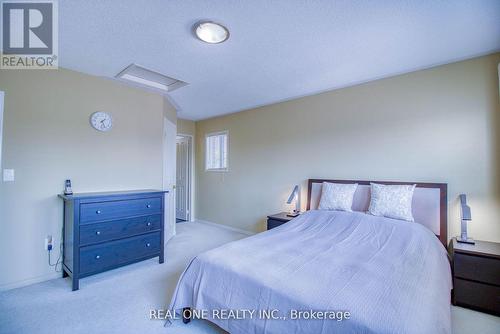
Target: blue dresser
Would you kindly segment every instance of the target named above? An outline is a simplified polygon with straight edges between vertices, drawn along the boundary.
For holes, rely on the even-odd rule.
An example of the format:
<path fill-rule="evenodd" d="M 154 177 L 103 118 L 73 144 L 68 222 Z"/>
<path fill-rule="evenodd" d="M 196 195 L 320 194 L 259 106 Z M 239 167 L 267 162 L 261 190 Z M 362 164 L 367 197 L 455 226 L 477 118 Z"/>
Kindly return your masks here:
<path fill-rule="evenodd" d="M 167 191 L 149 190 L 91 193 L 82 193 L 71 195 L 59 195 L 64 201 L 63 252 L 63 276 L 72 276 L 72 291 L 79 289 L 79 279 L 91 275 L 150 258 L 159 257 L 159 262 L 164 263 L 164 195 Z"/>

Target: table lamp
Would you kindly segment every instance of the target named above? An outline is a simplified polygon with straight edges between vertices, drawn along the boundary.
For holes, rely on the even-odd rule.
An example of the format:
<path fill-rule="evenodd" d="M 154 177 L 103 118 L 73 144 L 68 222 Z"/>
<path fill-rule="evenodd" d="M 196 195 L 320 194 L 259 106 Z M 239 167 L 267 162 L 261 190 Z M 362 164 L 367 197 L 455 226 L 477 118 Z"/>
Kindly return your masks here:
<path fill-rule="evenodd" d="M 471 221 L 471 210 L 469 206 L 467 205 L 466 200 L 466 196 L 465 194 L 461 194 L 459 195 L 461 206 L 461 234 L 460 236 L 456 238 L 458 242 L 463 243 L 471 244 L 475 244 L 474 240 L 472 238 L 468 238 L 467 233 L 467 222 Z"/>
<path fill-rule="evenodd" d="M 287 213 L 287 216 L 292 217 L 297 217 L 300 213 L 300 206 L 301 208 L 300 201 L 300 187 L 297 185 L 295 185 L 295 186 L 287 201 L 287 204 L 291 204 L 295 199 L 295 203 L 296 207 L 292 212 Z"/>

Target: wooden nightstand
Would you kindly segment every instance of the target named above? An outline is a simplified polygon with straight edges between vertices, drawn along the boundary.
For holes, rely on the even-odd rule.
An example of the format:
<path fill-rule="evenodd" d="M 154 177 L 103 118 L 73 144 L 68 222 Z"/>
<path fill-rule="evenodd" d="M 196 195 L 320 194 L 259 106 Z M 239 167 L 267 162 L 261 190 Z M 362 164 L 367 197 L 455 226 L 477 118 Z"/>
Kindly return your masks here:
<path fill-rule="evenodd" d="M 291 220 L 296 217 L 291 217 L 287 216 L 287 212 L 282 212 L 277 214 L 268 216 L 267 223 L 267 230 L 269 230 L 276 227 L 281 225 Z"/>
<path fill-rule="evenodd" d="M 493 314 L 500 315 L 500 243 L 480 241 L 476 240 L 475 245 L 458 243 L 454 237 L 450 243 L 450 253 L 452 257 L 453 265 L 453 304 L 466 307 Z"/>

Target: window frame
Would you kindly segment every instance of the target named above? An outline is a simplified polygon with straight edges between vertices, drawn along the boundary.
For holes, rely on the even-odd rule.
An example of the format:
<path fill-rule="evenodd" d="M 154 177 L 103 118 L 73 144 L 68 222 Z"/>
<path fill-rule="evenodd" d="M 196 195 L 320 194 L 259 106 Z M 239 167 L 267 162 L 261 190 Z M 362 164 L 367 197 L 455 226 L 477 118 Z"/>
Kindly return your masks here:
<path fill-rule="evenodd" d="M 207 133 L 205 135 L 204 149 L 205 153 L 204 159 L 204 168 L 206 172 L 229 172 L 229 152 L 230 148 L 229 137 L 229 131 L 227 130 L 221 130 L 223 131 L 219 131 Z M 224 168 L 208 168 L 207 165 L 208 154 L 207 139 L 212 136 L 218 136 L 220 135 L 226 135 L 226 167 Z"/>

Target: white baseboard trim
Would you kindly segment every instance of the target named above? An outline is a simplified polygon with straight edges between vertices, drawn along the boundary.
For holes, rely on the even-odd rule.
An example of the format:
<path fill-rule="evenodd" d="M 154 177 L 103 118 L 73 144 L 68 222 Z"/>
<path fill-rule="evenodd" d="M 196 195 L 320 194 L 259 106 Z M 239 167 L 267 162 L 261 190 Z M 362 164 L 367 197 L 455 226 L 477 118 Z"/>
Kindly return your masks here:
<path fill-rule="evenodd" d="M 0 292 L 6 291 L 38 283 L 58 278 L 62 278 L 62 273 L 53 272 L 53 273 L 48 274 L 18 281 L 10 283 L 0 285 Z"/>
<path fill-rule="evenodd" d="M 249 231 L 244 229 L 237 228 L 230 226 L 222 224 L 220 224 L 208 221 L 197 219 L 194 221 L 196 222 L 208 225 L 214 226 L 228 230 L 251 236 L 256 234 L 256 232 Z"/>
<path fill-rule="evenodd" d="M 53 273 L 48 274 L 35 277 L 10 283 L 0 285 L 0 292 L 6 291 L 38 283 L 62 277 L 62 273 L 53 272 Z M 236 232 L 250 236 L 256 234 L 256 232 L 246 230 L 225 225 L 199 219 L 195 219 L 193 222 L 204 224 L 217 227 Z"/>

